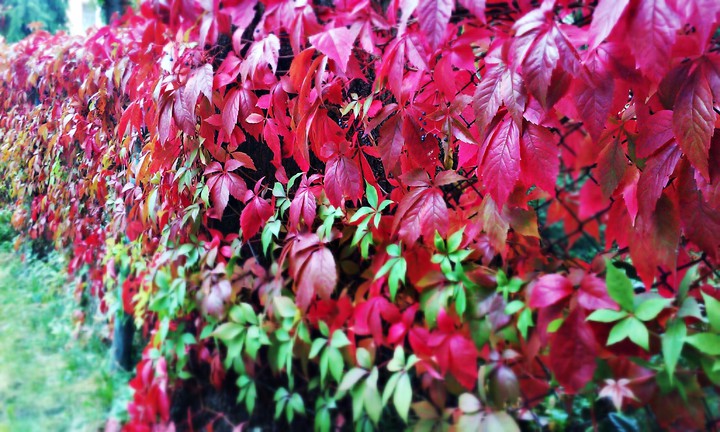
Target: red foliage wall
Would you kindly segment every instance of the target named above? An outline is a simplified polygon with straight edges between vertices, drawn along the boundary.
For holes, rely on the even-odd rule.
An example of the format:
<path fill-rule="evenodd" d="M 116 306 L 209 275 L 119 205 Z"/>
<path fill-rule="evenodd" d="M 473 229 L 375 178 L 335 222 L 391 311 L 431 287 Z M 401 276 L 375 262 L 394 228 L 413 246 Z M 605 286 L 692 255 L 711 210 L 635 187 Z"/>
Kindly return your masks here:
<path fill-rule="evenodd" d="M 135 378 L 128 430 L 198 424 L 199 407 L 171 415 L 171 392 L 189 391 L 192 374 L 221 389 L 231 374 L 252 423 L 256 401 L 271 401 L 289 423 L 314 403 L 314 423 L 322 430 L 339 423 L 377 424 L 382 412 L 407 420 L 411 402 L 416 411 L 411 423 L 447 422 L 455 427 L 511 428 L 530 417 L 525 408 L 543 409 L 550 397 L 611 395 L 617 406 L 649 406 L 661 425 L 678 428 L 702 427 L 701 389 L 719 383 L 720 309 L 716 267 L 720 250 L 720 142 L 716 133 L 720 72 L 717 2 L 658 0 L 517 2 L 510 4 L 468 0 L 317 1 L 153 0 L 111 25 L 82 38 L 36 33 L 0 54 L 2 172 L 16 202 L 15 222 L 32 239 L 49 241 L 69 251 L 69 269 L 79 288 L 100 298 L 102 313 L 131 312 L 149 341 Z M 375 404 L 383 391 L 395 409 Z"/>

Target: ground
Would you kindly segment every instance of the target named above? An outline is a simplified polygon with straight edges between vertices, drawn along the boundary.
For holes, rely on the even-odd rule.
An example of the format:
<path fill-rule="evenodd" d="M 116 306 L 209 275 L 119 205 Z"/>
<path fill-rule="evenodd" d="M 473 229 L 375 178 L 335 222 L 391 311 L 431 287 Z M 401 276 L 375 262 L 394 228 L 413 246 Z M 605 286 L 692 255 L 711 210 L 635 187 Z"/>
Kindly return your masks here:
<path fill-rule="evenodd" d="M 62 260 L 53 254 L 43 259 L 22 259 L 21 254 L 11 251 L 4 242 L 0 255 L 0 432 L 45 430 L 52 431 L 95 431 L 103 428 L 107 418 L 120 414 L 127 387 L 123 381 L 127 378 L 110 369 L 108 347 L 98 336 L 101 326 L 87 325 L 80 333 L 75 330 L 72 317 L 77 304 L 73 297 L 74 287 L 67 284 Z"/>

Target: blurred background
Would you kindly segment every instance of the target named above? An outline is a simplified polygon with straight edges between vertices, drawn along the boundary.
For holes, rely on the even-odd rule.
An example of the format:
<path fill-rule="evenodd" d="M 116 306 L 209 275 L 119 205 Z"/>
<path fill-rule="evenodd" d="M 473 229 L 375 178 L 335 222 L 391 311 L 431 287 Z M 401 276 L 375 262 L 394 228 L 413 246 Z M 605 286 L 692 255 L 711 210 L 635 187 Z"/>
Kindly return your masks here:
<path fill-rule="evenodd" d="M 72 34 L 82 34 L 89 28 L 103 25 L 111 19 L 114 13 L 120 13 L 128 7 L 132 7 L 137 3 L 133 0 L 0 0 L 0 34 L 9 42 L 16 42 L 38 29 L 46 30 L 52 33 L 62 30 Z"/>

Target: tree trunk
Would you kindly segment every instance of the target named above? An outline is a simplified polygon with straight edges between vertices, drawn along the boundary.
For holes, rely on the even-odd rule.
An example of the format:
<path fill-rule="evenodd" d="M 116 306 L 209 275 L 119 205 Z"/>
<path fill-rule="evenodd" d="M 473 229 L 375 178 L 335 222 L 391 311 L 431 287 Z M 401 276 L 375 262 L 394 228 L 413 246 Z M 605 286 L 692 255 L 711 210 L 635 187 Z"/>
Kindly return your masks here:
<path fill-rule="evenodd" d="M 114 334 L 112 344 L 113 365 L 127 371 L 132 370 L 132 347 L 134 328 L 133 317 L 121 311 L 117 314 L 114 329 Z"/>
<path fill-rule="evenodd" d="M 130 7 L 130 0 L 103 0 L 102 5 L 103 17 L 106 23 L 110 23 L 113 16 L 116 12 L 119 16 L 124 13 L 126 9 Z"/>

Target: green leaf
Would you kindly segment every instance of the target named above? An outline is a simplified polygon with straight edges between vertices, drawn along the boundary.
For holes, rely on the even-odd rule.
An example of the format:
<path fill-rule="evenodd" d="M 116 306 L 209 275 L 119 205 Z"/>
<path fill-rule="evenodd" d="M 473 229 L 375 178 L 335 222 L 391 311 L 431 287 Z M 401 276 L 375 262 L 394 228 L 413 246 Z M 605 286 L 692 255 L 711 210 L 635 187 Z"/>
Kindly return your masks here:
<path fill-rule="evenodd" d="M 702 291 L 702 295 L 704 300 L 706 313 L 712 329 L 717 332 L 720 332 L 720 301 L 711 296 L 708 295 Z"/>
<path fill-rule="evenodd" d="M 373 209 L 372 209 L 368 207 L 363 207 L 359 209 L 358 209 L 348 222 L 352 224 L 356 223 L 365 217 L 373 212 Z"/>
<path fill-rule="evenodd" d="M 658 297 L 654 298 L 651 298 L 644 301 L 639 305 L 635 311 L 634 315 L 642 321 L 648 321 L 656 318 L 659 313 L 669 305 L 670 301 L 671 300 L 663 298 Z"/>
<path fill-rule="evenodd" d="M 621 270 L 614 266 L 610 261 L 606 259 L 606 283 L 609 295 L 626 311 L 634 311 L 634 305 L 633 300 L 634 298 L 634 292 L 631 280 L 627 276 L 624 271 Z"/>
<path fill-rule="evenodd" d="M 282 296 L 278 296 L 273 298 L 275 310 L 281 317 L 286 318 L 293 318 L 297 312 L 297 308 L 293 300 L 287 297 Z"/>
<path fill-rule="evenodd" d="M 518 328 L 523 338 L 527 340 L 527 335 L 529 327 L 534 326 L 532 316 L 532 311 L 528 308 L 523 309 L 518 318 Z"/>
<path fill-rule="evenodd" d="M 482 404 L 478 398 L 474 394 L 468 393 L 462 393 L 459 398 L 459 404 L 458 406 L 463 413 L 469 414 L 477 412 L 482 409 Z"/>
<path fill-rule="evenodd" d="M 685 341 L 707 355 L 720 355 L 720 334 L 708 333 L 699 333 L 686 337 Z"/>
<path fill-rule="evenodd" d="M 304 403 L 302 398 L 298 393 L 294 393 L 289 400 L 289 404 L 295 412 L 304 415 L 305 413 Z"/>
<path fill-rule="evenodd" d="M 624 311 L 617 311 L 609 309 L 600 309 L 591 313 L 586 319 L 588 321 L 604 322 L 607 323 L 617 321 L 628 316 L 628 313 Z"/>
<path fill-rule="evenodd" d="M 461 245 L 464 231 L 464 227 L 450 236 L 447 241 L 447 251 L 451 253 L 457 251 L 460 246 Z"/>
<path fill-rule="evenodd" d="M 394 350 L 393 358 L 389 361 L 387 365 L 387 369 L 391 372 L 396 372 L 402 370 L 405 366 L 405 356 L 403 348 L 400 344 Z"/>
<path fill-rule="evenodd" d="M 550 333 L 555 333 L 560 327 L 564 321 L 564 318 L 561 317 L 554 320 L 549 323 L 547 327 L 547 332 Z"/>
<path fill-rule="evenodd" d="M 359 366 L 366 369 L 370 369 L 372 365 L 372 362 L 370 354 L 365 348 L 359 347 L 356 352 L 356 359 Z"/>
<path fill-rule="evenodd" d="M 685 323 L 682 319 L 676 319 L 671 321 L 662 337 L 662 351 L 670 380 L 672 382 L 675 369 L 681 354 L 685 338 L 687 333 L 687 329 Z"/>
<path fill-rule="evenodd" d="M 462 284 L 456 284 L 454 291 L 454 305 L 457 312 L 461 319 L 467 307 L 467 299 L 464 287 Z"/>
<path fill-rule="evenodd" d="M 636 318 L 631 317 L 627 319 L 630 321 L 629 327 L 629 331 L 628 335 L 631 341 L 643 348 L 647 351 L 649 350 L 649 334 L 647 328 L 641 321 Z"/>
<path fill-rule="evenodd" d="M 212 335 L 224 341 L 232 340 L 238 336 L 244 329 L 244 327 L 233 323 L 224 323 L 217 328 L 213 331 Z"/>
<path fill-rule="evenodd" d="M 336 382 L 341 382 L 343 374 L 344 364 L 343 358 L 341 353 L 338 348 L 331 347 L 326 350 L 328 357 L 329 367 L 331 374 Z"/>
<path fill-rule="evenodd" d="M 391 376 L 386 385 L 382 395 L 382 401 L 383 405 L 386 405 L 393 393 L 402 374 L 403 373 L 395 373 L 391 375 Z"/>
<path fill-rule="evenodd" d="M 484 432 L 520 432 L 520 429 L 516 421 L 506 412 L 501 411 L 490 413 L 483 417 L 480 430 Z"/>
<path fill-rule="evenodd" d="M 341 348 L 346 346 L 351 345 L 351 342 L 343 332 L 339 330 L 337 330 L 333 333 L 330 345 L 335 348 Z"/>
<path fill-rule="evenodd" d="M 705 319 L 704 318 L 698 302 L 695 298 L 691 297 L 686 297 L 676 314 L 678 318 L 694 317 L 701 321 Z"/>
<path fill-rule="evenodd" d="M 326 337 L 326 338 L 329 337 L 329 329 L 327 325 L 324 321 L 319 321 L 318 326 L 320 331 L 322 335 Z"/>
<path fill-rule="evenodd" d="M 389 244 L 386 249 L 386 251 L 390 256 L 395 257 L 399 257 L 401 254 L 401 250 L 400 245 L 392 243 L 394 244 Z"/>
<path fill-rule="evenodd" d="M 309 355 L 309 358 L 315 358 L 323 348 L 326 345 L 327 339 L 323 338 L 318 338 L 313 341 Z"/>
<path fill-rule="evenodd" d="M 514 300 L 507 304 L 504 311 L 505 315 L 512 315 L 521 310 L 525 305 L 521 300 Z"/>
<path fill-rule="evenodd" d="M 496 279 L 498 287 L 502 287 L 508 284 L 508 280 L 507 276 L 503 270 L 499 269 L 496 275 Z"/>
<path fill-rule="evenodd" d="M 366 411 L 373 422 L 377 425 L 381 415 L 383 407 L 381 400 L 381 396 L 377 388 L 377 377 L 378 373 L 377 368 L 373 368 L 366 382 L 363 398 L 363 402 Z"/>
<path fill-rule="evenodd" d="M 447 250 L 444 239 L 442 237 L 437 230 L 436 232 L 435 230 L 434 243 L 435 249 L 442 254 L 446 254 Z"/>
<path fill-rule="evenodd" d="M 369 373 L 367 370 L 360 368 L 353 368 L 344 375 L 342 380 L 338 389 L 341 392 L 346 392 L 355 386 L 359 380 Z"/>
<path fill-rule="evenodd" d="M 396 409 L 401 418 L 407 423 L 408 421 L 408 414 L 412 400 L 412 388 L 410 379 L 407 373 L 402 373 L 394 393 L 393 402 Z"/>
<path fill-rule="evenodd" d="M 376 188 L 366 182 L 366 195 L 369 205 L 373 208 L 377 208 L 378 202 L 378 194 Z"/>
<path fill-rule="evenodd" d="M 696 264 L 687 270 L 680 284 L 678 291 L 678 297 L 679 301 L 683 301 L 687 294 L 690 286 L 698 277 L 698 265 Z"/>
<path fill-rule="evenodd" d="M 405 259 L 401 257 L 391 260 L 395 261 L 392 266 L 388 279 L 388 284 L 392 300 L 394 301 L 397 292 L 399 287 L 400 282 L 404 282 L 407 269 L 407 264 Z"/>
<path fill-rule="evenodd" d="M 614 325 L 609 334 L 606 346 L 612 345 L 625 339 L 629 336 L 630 328 L 631 326 L 630 321 L 633 317 L 628 317 Z"/>

